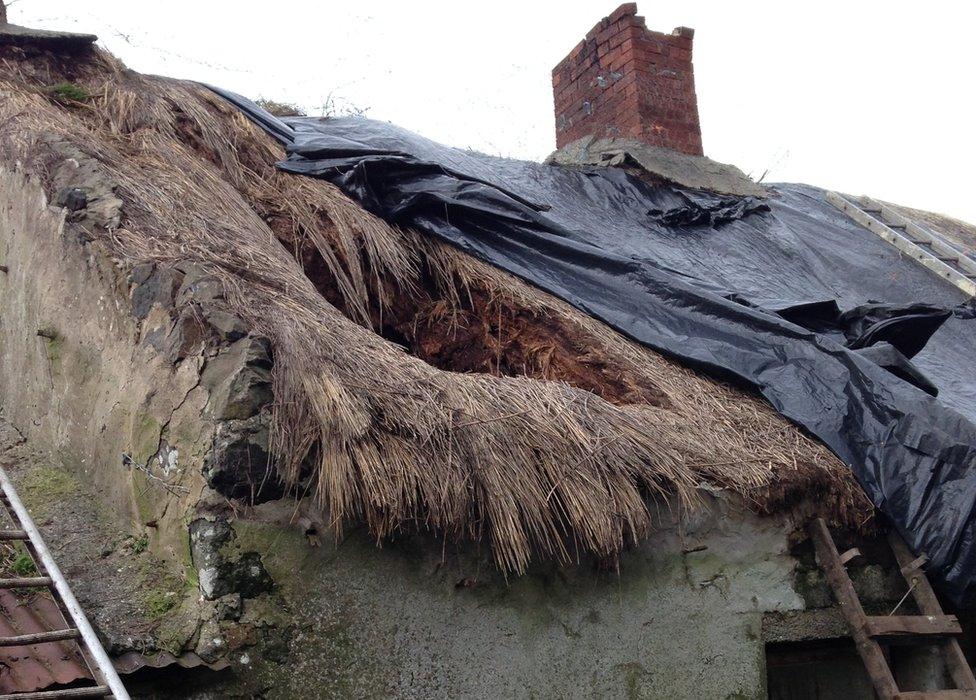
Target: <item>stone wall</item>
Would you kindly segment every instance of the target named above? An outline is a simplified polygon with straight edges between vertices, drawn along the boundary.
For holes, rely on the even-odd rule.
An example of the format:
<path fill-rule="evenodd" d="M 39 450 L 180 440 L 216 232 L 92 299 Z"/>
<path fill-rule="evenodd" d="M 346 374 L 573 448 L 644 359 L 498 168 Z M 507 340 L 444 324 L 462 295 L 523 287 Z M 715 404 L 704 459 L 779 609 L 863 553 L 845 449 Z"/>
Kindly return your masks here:
<path fill-rule="evenodd" d="M 192 651 L 197 643 L 195 629 L 213 616 L 215 605 L 200 605 L 199 578 L 208 563 L 192 556 L 189 525 L 217 503 L 245 496 L 248 503 L 282 495 L 276 479 L 269 473 L 268 442 L 270 359 L 267 341 L 248 335 L 240 320 L 221 309 L 217 281 L 192 265 L 165 267 L 149 264 L 127 271 L 113 261 L 103 246 L 87 234 L 94 227 L 117 226 L 121 202 L 113 197 L 113 185 L 81 153 L 64 153 L 65 160 L 52 168 L 53 199 L 75 201 L 71 209 L 50 205 L 38 179 L 16 171 L 0 170 L 0 376 L 0 404 L 4 418 L 37 454 L 45 473 L 65 475 L 58 483 L 78 483 L 78 506 L 94 492 L 99 502 L 86 509 L 105 520 L 74 533 L 75 543 L 106 529 L 126 533 L 157 557 L 162 567 L 142 582 L 148 589 L 167 577 L 187 583 L 173 591 L 184 598 L 165 602 L 167 609 L 180 616 L 177 632 L 167 631 L 167 620 L 155 620 L 158 643 L 175 652 Z M 122 652 L 136 639 L 145 651 L 147 629 L 101 629 L 111 646 Z M 73 574 L 81 581 L 103 564 L 95 563 Z M 94 599 L 82 600 L 96 609 L 114 603 L 97 599 L 97 587 Z M 40 520 L 42 531 L 57 531 L 58 524 Z M 139 601 L 145 591 L 132 589 L 128 597 Z M 105 542 L 106 552 L 118 548 L 118 542 Z M 231 565 L 224 565 L 228 576 L 240 573 Z M 64 542 L 49 543 L 58 552 Z"/>

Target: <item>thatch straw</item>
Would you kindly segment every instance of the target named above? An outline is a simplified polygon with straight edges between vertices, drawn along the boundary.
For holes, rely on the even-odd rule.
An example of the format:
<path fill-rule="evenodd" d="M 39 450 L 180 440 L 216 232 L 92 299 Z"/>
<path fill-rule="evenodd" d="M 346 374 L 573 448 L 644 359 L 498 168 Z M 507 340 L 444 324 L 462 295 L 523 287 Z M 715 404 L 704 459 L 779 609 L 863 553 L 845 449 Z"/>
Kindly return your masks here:
<path fill-rule="evenodd" d="M 277 468 L 285 483 L 297 484 L 309 453 L 316 458 L 314 492 L 336 525 L 363 520 L 379 540 L 407 527 L 434 531 L 449 539 L 487 541 L 500 568 L 523 572 L 534 553 L 568 562 L 584 552 L 607 558 L 640 539 L 651 525 L 650 501 L 665 497 L 690 506 L 701 482 L 735 491 L 761 513 L 811 499 L 836 520 L 854 522 L 871 510 L 843 464 L 753 395 L 702 377 L 632 342 L 555 298 L 430 238 L 387 226 L 327 183 L 281 173 L 273 167 L 282 149 L 222 99 L 195 84 L 133 74 L 102 53 L 86 63 L 66 65 L 52 57 L 27 62 L 8 55 L 0 65 L 4 101 L 0 113 L 0 142 L 7 158 L 16 157 L 42 173 L 52 154 L 44 139 L 59 138 L 98 159 L 124 202 L 122 228 L 94 233 L 124 267 L 147 260 L 167 264 L 190 261 L 207 266 L 223 281 L 230 305 L 274 346 L 274 444 Z M 459 367 L 444 359 L 441 344 L 460 332 L 476 334 L 487 353 L 478 367 Z M 85 105 L 63 105 L 48 98 L 41 85 L 76 80 L 93 95 Z M 379 335 L 391 329 L 424 361 Z"/>

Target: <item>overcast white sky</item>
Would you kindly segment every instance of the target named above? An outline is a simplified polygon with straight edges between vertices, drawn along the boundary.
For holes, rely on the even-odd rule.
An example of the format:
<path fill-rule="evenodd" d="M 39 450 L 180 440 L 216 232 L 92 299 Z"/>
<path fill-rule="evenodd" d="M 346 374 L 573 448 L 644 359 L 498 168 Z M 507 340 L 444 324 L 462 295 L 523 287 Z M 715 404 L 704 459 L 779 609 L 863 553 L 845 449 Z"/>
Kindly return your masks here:
<path fill-rule="evenodd" d="M 694 61 L 706 155 L 736 165 L 757 177 L 768 169 L 766 180 L 804 182 L 856 194 L 866 194 L 976 222 L 976 97 L 976 3 L 966 0 L 916 2 L 836 2 L 646 0 L 637 4 L 651 29 L 667 31 L 682 24 L 696 29 Z M 175 0 L 154 3 L 125 0 L 16 0 L 9 10 L 10 21 L 26 25 L 92 32 L 134 70 L 211 82 L 246 95 L 297 103 L 313 114 L 327 100 L 368 109 L 369 117 L 391 121 L 446 144 L 524 159 L 542 159 L 555 147 L 550 71 L 597 21 L 620 3 L 570 0 L 477 3 L 362 0 L 355 2 L 218 2 Z"/>

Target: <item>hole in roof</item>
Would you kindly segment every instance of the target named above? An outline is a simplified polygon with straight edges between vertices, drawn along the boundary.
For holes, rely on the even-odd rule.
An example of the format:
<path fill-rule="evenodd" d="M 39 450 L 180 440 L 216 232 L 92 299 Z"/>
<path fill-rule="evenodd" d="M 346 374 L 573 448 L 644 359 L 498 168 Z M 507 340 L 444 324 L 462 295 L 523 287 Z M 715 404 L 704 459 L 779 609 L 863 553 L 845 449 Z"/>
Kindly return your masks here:
<path fill-rule="evenodd" d="M 432 273 L 424 267 L 417 292 L 406 293 L 389 279 L 373 283 L 386 285 L 383 296 L 392 301 L 380 308 L 376 289 L 371 290 L 369 308 L 373 329 L 386 339 L 403 347 L 414 356 L 441 370 L 562 381 L 616 404 L 647 404 L 665 408 L 670 407 L 670 397 L 649 379 L 629 371 L 625 364 L 586 340 L 580 330 L 557 315 L 526 308 L 509 299 L 503 299 L 489 289 L 469 283 L 466 293 L 455 299 L 439 290 Z M 313 245 L 293 241 L 286 246 L 303 268 L 307 277 L 327 300 L 352 319 L 331 270 Z"/>

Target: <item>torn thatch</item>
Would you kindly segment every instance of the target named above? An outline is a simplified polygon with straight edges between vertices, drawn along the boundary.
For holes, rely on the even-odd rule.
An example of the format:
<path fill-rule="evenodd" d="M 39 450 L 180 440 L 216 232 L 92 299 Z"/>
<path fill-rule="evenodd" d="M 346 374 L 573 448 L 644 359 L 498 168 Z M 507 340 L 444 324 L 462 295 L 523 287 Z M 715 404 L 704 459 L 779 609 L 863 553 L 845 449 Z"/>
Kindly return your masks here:
<path fill-rule="evenodd" d="M 330 184 L 280 173 L 273 166 L 282 150 L 232 107 L 200 85 L 132 74 L 101 52 L 86 61 L 34 58 L 30 63 L 8 52 L 0 64 L 0 146 L 8 163 L 16 158 L 41 175 L 59 155 L 58 141 L 97 159 L 125 204 L 120 228 L 92 233 L 125 268 L 139 262 L 196 262 L 218 274 L 234 309 L 274 344 L 274 443 L 279 473 L 288 484 L 298 483 L 309 452 L 317 458 L 313 488 L 336 522 L 363 520 L 379 539 L 406 527 L 430 529 L 452 539 L 486 540 L 503 569 L 523 571 L 534 551 L 566 561 L 586 552 L 608 557 L 641 537 L 650 526 L 649 498 L 666 493 L 691 504 L 700 482 L 732 489 L 761 511 L 776 510 L 808 498 L 836 519 L 853 522 L 871 510 L 845 466 L 754 396 L 697 375 L 630 341 L 570 306 L 438 242 L 388 225 L 365 212 Z M 90 98 L 70 105 L 53 99 L 44 86 L 65 81 L 81 84 Z"/>

